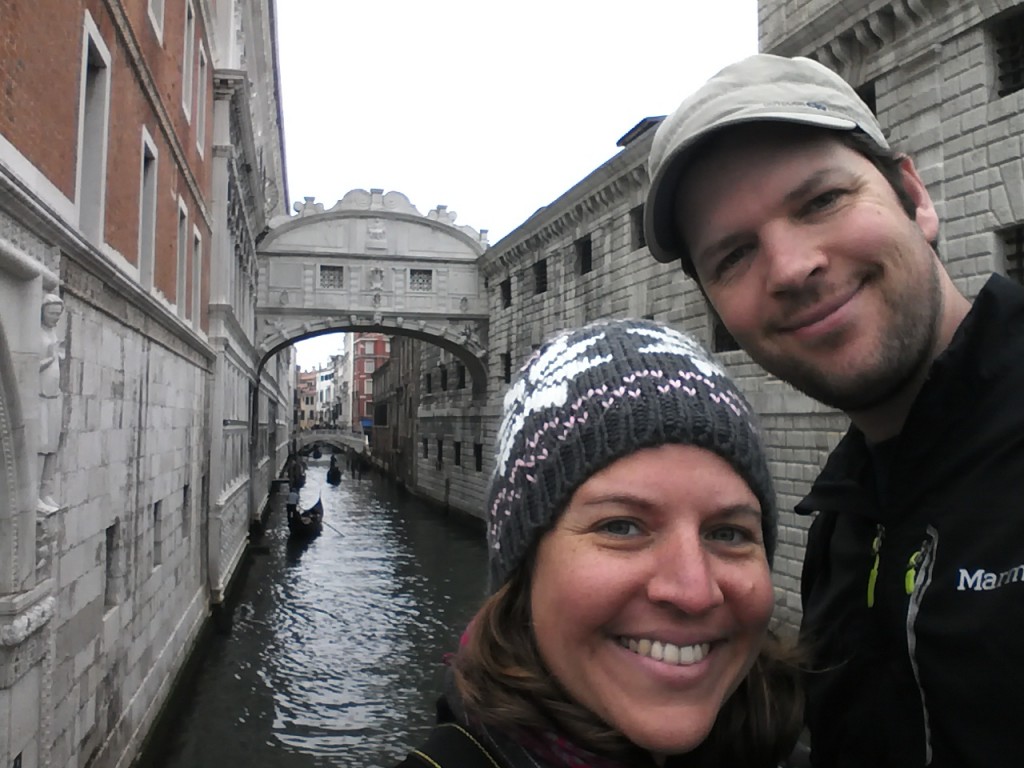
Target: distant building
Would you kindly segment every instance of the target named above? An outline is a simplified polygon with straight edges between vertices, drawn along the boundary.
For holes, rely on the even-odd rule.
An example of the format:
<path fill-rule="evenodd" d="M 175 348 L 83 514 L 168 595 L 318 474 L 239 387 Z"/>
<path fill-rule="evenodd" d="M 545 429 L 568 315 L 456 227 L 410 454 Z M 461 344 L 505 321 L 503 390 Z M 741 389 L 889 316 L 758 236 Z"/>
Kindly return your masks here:
<path fill-rule="evenodd" d="M 377 367 L 387 361 L 390 354 L 391 345 L 390 338 L 384 334 L 367 332 L 352 333 L 353 352 L 352 399 L 353 404 L 352 415 L 352 430 L 369 435 L 372 429 L 374 412 L 373 375 Z"/>

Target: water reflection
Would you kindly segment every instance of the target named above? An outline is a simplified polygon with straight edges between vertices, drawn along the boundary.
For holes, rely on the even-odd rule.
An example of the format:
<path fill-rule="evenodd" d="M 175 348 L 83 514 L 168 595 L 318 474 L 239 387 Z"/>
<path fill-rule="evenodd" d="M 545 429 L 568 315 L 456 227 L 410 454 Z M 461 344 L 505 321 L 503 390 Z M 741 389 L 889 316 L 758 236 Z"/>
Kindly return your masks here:
<path fill-rule="evenodd" d="M 307 544 L 289 543 L 282 512 L 274 514 L 265 537 L 266 553 L 256 557 L 241 592 L 230 637 L 215 637 L 192 695 L 158 764 L 163 768 L 222 768 L 226 765 L 323 766 L 386 766 L 395 764 L 429 729 L 443 670 L 440 657 L 455 646 L 459 634 L 485 590 L 485 548 L 482 530 L 399 495 L 373 474 L 356 481 L 346 473 L 340 486 L 327 485 L 325 475 L 329 458 L 310 462 L 299 505 L 311 506 L 321 495 L 325 510 L 323 535 Z"/>

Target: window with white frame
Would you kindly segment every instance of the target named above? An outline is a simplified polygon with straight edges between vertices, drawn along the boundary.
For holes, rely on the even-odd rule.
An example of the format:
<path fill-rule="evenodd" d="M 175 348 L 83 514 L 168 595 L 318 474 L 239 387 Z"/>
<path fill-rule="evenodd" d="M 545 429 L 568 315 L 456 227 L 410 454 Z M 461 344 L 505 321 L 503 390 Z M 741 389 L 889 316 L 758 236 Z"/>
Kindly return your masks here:
<path fill-rule="evenodd" d="M 375 342 L 372 340 L 366 340 L 364 343 L 364 354 L 370 355 L 374 354 L 375 346 Z"/>
<path fill-rule="evenodd" d="M 186 317 L 187 304 L 186 299 L 188 268 L 188 246 L 189 242 L 188 219 L 188 210 L 183 198 L 179 197 L 178 202 L 177 249 L 177 259 L 175 304 L 179 317 Z"/>
<path fill-rule="evenodd" d="M 151 24 L 158 38 L 162 44 L 163 38 L 164 10 L 164 0 L 148 0 L 148 16 Z"/>
<path fill-rule="evenodd" d="M 206 140 L 206 124 L 207 78 L 207 60 L 205 51 L 200 44 L 198 59 L 197 79 L 196 114 L 195 126 L 196 130 L 196 142 L 200 156 L 204 156 Z"/>
<path fill-rule="evenodd" d="M 190 0 L 186 5 L 182 67 L 182 105 L 187 118 L 191 118 L 191 107 L 193 91 L 194 61 L 195 55 L 194 43 L 195 39 L 195 13 L 193 4 Z"/>
<path fill-rule="evenodd" d="M 158 156 L 156 146 L 145 127 L 142 128 L 142 141 L 140 183 L 139 251 L 138 262 L 140 283 L 144 289 L 152 289 L 153 279 L 155 246 Z"/>
<path fill-rule="evenodd" d="M 202 253 L 202 236 L 198 229 L 194 229 L 193 236 L 192 265 L 191 300 L 191 318 L 193 326 L 198 330 L 201 325 L 201 307 L 203 262 Z"/>
<path fill-rule="evenodd" d="M 428 292 L 432 290 L 432 270 L 416 269 L 410 269 L 409 290 L 417 292 Z"/>
<path fill-rule="evenodd" d="M 373 395 L 373 383 L 372 379 L 368 378 L 364 380 L 364 394 L 369 395 Z"/>
<path fill-rule="evenodd" d="M 368 374 L 375 372 L 375 360 L 365 360 L 364 363 L 364 372 Z"/>
<path fill-rule="evenodd" d="M 76 181 L 76 201 L 78 208 L 79 226 L 86 239 L 96 245 L 101 245 L 104 239 L 105 197 L 111 77 L 111 56 L 90 14 L 86 10 L 83 38 L 82 76 L 80 98 L 78 137 L 78 163 Z"/>

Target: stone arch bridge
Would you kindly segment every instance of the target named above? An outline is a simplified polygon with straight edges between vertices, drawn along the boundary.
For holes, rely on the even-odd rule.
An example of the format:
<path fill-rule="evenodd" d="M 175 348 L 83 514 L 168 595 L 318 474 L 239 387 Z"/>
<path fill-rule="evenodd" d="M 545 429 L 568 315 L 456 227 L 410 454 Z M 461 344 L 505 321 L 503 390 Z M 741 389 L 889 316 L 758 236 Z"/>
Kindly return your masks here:
<path fill-rule="evenodd" d="M 273 218 L 259 245 L 259 280 L 256 311 L 256 339 L 260 368 L 277 351 L 300 340 L 335 331 L 369 331 L 408 336 L 437 344 L 452 353 L 466 366 L 475 399 L 486 394 L 487 299 L 477 262 L 487 245 L 486 232 L 455 224 L 456 214 L 440 205 L 423 216 L 401 192 L 351 190 L 329 210 L 311 198 L 295 205 L 296 215 Z"/>

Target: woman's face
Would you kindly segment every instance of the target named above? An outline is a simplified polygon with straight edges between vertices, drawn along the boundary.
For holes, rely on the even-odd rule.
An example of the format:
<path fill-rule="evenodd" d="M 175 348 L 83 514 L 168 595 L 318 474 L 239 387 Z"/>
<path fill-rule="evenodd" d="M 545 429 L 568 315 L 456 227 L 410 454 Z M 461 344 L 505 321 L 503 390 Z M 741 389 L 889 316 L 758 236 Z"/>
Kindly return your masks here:
<path fill-rule="evenodd" d="M 535 637 L 544 662 L 570 696 L 641 747 L 659 756 L 690 751 L 706 738 L 724 701 L 736 689 L 758 654 L 773 609 L 773 590 L 763 541 L 759 501 L 743 479 L 718 455 L 692 446 L 669 445 L 638 451 L 595 474 L 578 488 L 558 522 L 540 541 L 531 586 L 531 607 Z"/>

